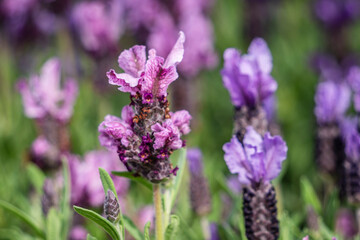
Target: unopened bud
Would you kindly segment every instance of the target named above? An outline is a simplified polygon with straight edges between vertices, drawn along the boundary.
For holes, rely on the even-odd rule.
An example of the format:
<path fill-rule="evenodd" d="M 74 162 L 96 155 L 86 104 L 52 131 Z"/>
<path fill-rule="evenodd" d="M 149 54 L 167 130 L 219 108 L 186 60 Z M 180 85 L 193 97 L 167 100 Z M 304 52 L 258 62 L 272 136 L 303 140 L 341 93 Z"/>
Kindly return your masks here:
<path fill-rule="evenodd" d="M 113 223 L 119 221 L 120 209 L 119 203 L 116 197 L 112 191 L 108 190 L 107 194 L 105 198 L 104 207 L 104 212 L 107 219 Z"/>

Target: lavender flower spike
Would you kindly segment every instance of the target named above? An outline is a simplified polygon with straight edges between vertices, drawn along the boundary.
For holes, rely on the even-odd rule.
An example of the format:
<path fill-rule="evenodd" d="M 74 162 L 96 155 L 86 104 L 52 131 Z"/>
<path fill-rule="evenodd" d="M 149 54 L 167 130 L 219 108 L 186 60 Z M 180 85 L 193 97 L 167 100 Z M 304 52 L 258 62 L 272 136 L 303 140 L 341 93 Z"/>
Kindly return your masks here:
<path fill-rule="evenodd" d="M 242 55 L 235 49 L 227 49 L 224 53 L 224 67 L 221 72 L 224 86 L 228 89 L 232 102 L 235 107 L 241 107 L 245 105 L 249 107 L 254 107 L 273 94 L 277 88 L 277 84 L 270 74 L 272 69 L 272 57 L 265 41 L 260 38 L 256 38 L 252 42 L 248 50 L 248 55 Z"/>
<path fill-rule="evenodd" d="M 237 173 L 239 181 L 243 186 L 243 208 L 245 223 L 246 235 L 249 240 L 256 240 L 265 239 L 274 240 L 278 239 L 279 233 L 279 223 L 277 219 L 276 196 L 275 190 L 270 181 L 278 176 L 280 172 L 282 162 L 286 159 L 287 151 L 287 146 L 280 136 L 272 137 L 267 131 L 263 139 L 252 127 L 248 127 L 243 140 L 243 144 L 241 144 L 237 137 L 233 136 L 230 143 L 226 143 L 223 147 L 225 154 L 225 161 L 231 173 Z"/>
<path fill-rule="evenodd" d="M 347 79 L 351 87 L 354 91 L 354 107 L 357 112 L 360 112 L 360 68 L 359 66 L 355 66 L 351 68 L 347 77 Z"/>
<path fill-rule="evenodd" d="M 129 92 L 131 95 L 131 105 L 123 108 L 122 118 L 118 118 L 114 116 L 106 116 L 104 121 L 100 124 L 99 129 L 100 134 L 99 139 L 101 144 L 109 149 L 117 152 L 121 161 L 123 162 L 127 169 L 137 175 L 141 175 L 153 183 L 157 183 L 166 180 L 172 175 L 176 175 L 177 167 L 173 168 L 169 160 L 170 154 L 175 150 L 184 146 L 185 142 L 181 139 L 181 135 L 189 133 L 191 128 L 189 126 L 191 118 L 190 114 L 185 110 L 172 113 L 169 108 L 169 103 L 167 99 L 167 89 L 170 83 L 174 81 L 178 78 L 176 67 L 182 60 L 184 52 L 184 46 L 185 36 L 181 31 L 179 37 L 167 58 L 165 59 L 157 55 L 155 50 L 151 48 L 147 61 L 144 46 L 135 46 L 121 53 L 118 60 L 120 66 L 126 72 L 118 74 L 112 68 L 107 74 L 110 84 L 119 86 L 119 90 L 123 92 Z"/>
<path fill-rule="evenodd" d="M 77 94 L 77 82 L 69 78 L 65 81 L 63 90 L 60 88 L 61 72 L 60 73 L 61 68 L 60 61 L 56 58 L 52 58 L 47 61 L 42 68 L 40 74 L 31 76 L 28 83 L 23 80 L 18 83 L 19 90 L 22 95 L 25 114 L 30 118 L 40 119 L 49 116 L 63 122 L 67 122 L 72 115 L 73 107 Z"/>

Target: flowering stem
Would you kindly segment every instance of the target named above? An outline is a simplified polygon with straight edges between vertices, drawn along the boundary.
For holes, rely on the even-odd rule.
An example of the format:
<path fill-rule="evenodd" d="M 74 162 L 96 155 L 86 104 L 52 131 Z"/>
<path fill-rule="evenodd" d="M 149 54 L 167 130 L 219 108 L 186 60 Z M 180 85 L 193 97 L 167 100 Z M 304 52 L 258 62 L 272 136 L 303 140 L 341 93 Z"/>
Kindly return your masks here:
<path fill-rule="evenodd" d="M 160 184 L 153 184 L 153 198 L 155 210 L 155 230 L 156 240 L 162 240 L 164 239 L 163 220 L 162 199 L 161 201 L 161 191 Z"/>

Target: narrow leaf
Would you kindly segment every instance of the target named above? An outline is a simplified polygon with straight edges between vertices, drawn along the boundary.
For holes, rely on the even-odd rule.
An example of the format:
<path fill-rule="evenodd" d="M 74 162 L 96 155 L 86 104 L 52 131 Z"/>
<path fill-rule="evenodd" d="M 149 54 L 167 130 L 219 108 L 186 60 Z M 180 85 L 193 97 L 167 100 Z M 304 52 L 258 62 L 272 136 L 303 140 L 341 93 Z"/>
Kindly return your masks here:
<path fill-rule="evenodd" d="M 31 182 L 31 184 L 35 187 L 36 191 L 39 195 L 42 195 L 42 190 L 45 178 L 45 176 L 43 172 L 34 164 L 29 164 L 26 169 L 28 177 L 28 178 Z"/>
<path fill-rule="evenodd" d="M 31 216 L 30 216 L 26 213 L 13 205 L 2 200 L 0 200 L 0 207 L 2 207 L 15 215 L 25 222 L 36 234 L 38 236 L 42 238 L 45 238 L 45 234 L 43 230 L 38 226 L 35 224 L 35 220 L 33 220 Z"/>
<path fill-rule="evenodd" d="M 88 233 L 87 238 L 86 240 L 97 240 L 97 238 L 89 234 Z"/>
<path fill-rule="evenodd" d="M 97 213 L 91 210 L 86 209 L 76 206 L 74 206 L 74 210 L 79 214 L 87 218 L 100 226 L 111 236 L 113 240 L 121 240 L 122 238 L 119 231 L 118 231 L 112 223 Z"/>
<path fill-rule="evenodd" d="M 59 215 L 55 209 L 56 208 L 50 208 L 50 209 L 47 216 L 46 223 L 46 239 L 50 240 L 60 240 L 61 227 L 61 223 L 59 217 Z"/>
<path fill-rule="evenodd" d="M 165 233 L 165 240 L 169 240 L 176 239 L 176 235 L 178 230 L 180 221 L 179 217 L 175 215 L 171 215 L 170 222 L 170 223 L 167 227 Z"/>
<path fill-rule="evenodd" d="M 304 201 L 306 205 L 308 205 L 312 206 L 318 215 L 320 215 L 321 209 L 321 205 L 320 201 L 317 196 L 316 193 L 311 184 L 307 178 L 303 177 L 300 181 L 301 189 L 301 193 L 303 200 Z"/>
<path fill-rule="evenodd" d="M 150 237 L 150 229 L 151 223 L 150 221 L 146 223 L 144 227 L 144 240 L 148 240 L 152 239 Z"/>
<path fill-rule="evenodd" d="M 99 168 L 99 172 L 100 176 L 104 191 L 105 195 L 107 194 L 108 190 L 111 190 L 113 192 L 117 199 L 118 199 L 117 193 L 113 182 L 110 176 L 107 172 L 107 171 L 102 168 Z"/>
<path fill-rule="evenodd" d="M 177 198 L 177 194 L 179 190 L 182 179 L 185 171 L 184 171 L 186 163 L 186 149 L 180 149 L 179 151 L 178 149 L 177 165 L 179 169 L 177 172 L 177 176 L 174 177 L 171 189 L 171 202 L 170 209 L 174 206 L 176 198 Z"/>
<path fill-rule="evenodd" d="M 143 236 L 140 230 L 138 229 L 130 218 L 126 216 L 123 216 L 125 229 L 137 240 L 142 240 L 143 238 Z"/>
<path fill-rule="evenodd" d="M 112 174 L 116 176 L 123 177 L 127 178 L 131 180 L 141 184 L 147 188 L 152 191 L 152 184 L 143 178 L 139 176 L 135 176 L 130 172 L 113 171 Z"/>

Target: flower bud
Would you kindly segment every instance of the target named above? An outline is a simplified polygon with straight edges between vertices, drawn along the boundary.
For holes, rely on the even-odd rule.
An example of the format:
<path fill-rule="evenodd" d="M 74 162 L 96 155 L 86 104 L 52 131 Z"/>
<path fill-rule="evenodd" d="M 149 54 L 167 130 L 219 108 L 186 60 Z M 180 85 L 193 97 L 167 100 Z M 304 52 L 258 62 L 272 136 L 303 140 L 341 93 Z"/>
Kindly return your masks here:
<path fill-rule="evenodd" d="M 104 205 L 104 212 L 107 219 L 113 223 L 119 221 L 120 209 L 119 203 L 116 197 L 112 191 L 108 190 L 107 194 L 105 198 Z"/>

